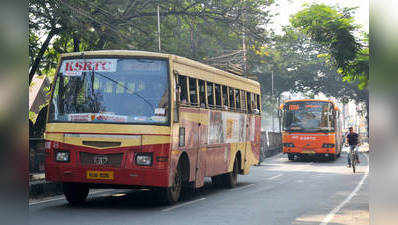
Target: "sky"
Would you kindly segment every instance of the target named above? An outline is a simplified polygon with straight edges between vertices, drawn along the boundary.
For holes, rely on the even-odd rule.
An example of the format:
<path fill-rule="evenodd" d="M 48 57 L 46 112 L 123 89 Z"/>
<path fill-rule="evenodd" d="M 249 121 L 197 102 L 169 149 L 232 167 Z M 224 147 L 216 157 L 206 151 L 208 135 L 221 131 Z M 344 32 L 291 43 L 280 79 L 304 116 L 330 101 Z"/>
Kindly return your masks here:
<path fill-rule="evenodd" d="M 279 6 L 276 6 L 272 9 L 276 12 L 280 14 L 273 19 L 274 24 L 271 27 L 275 29 L 277 33 L 281 31 L 281 25 L 289 25 L 289 16 L 301 10 L 304 3 L 321 3 L 332 6 L 347 7 L 359 7 L 354 15 L 356 23 L 362 26 L 362 31 L 369 32 L 369 0 L 276 0 Z"/>

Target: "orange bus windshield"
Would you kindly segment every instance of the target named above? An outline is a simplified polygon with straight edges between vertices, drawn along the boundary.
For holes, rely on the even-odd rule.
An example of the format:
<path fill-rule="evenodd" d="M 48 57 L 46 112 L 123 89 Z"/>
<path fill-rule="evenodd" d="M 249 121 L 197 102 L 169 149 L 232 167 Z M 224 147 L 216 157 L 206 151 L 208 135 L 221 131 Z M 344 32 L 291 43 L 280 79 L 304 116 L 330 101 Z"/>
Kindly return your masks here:
<path fill-rule="evenodd" d="M 329 132 L 334 131 L 335 123 L 335 113 L 333 109 L 333 105 L 327 102 L 309 101 L 308 102 L 303 101 L 299 102 L 289 102 L 284 105 L 283 114 L 283 130 L 286 131 L 318 132 Z"/>

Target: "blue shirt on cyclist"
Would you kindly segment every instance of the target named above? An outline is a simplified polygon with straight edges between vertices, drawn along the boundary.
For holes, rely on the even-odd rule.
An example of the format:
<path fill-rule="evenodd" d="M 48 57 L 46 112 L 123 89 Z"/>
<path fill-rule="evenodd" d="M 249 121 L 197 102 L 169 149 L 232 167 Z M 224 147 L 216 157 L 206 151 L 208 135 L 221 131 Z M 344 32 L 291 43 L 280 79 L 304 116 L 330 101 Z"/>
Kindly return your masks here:
<path fill-rule="evenodd" d="M 355 150 L 356 147 L 359 143 L 359 136 L 358 134 L 354 132 L 352 127 L 349 127 L 349 133 L 347 135 L 347 141 L 350 147 L 350 151 L 351 150 L 355 151 L 356 158 L 357 158 L 357 162 L 359 163 L 359 159 L 356 151 Z M 347 159 L 348 163 L 348 167 L 352 166 L 351 165 L 350 155 L 349 153 Z"/>

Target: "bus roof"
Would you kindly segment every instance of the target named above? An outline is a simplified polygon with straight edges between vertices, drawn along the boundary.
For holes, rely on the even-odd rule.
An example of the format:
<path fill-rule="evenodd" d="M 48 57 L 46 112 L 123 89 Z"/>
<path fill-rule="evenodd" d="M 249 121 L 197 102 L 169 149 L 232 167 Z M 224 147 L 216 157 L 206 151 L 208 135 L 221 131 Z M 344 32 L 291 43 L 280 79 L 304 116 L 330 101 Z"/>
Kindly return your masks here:
<path fill-rule="evenodd" d="M 333 101 L 329 100 L 313 99 L 300 99 L 296 100 L 286 100 L 285 103 L 292 102 L 297 102 L 312 101 L 326 102 L 330 102 L 333 103 Z"/>
<path fill-rule="evenodd" d="M 91 51 L 79 52 L 67 53 L 61 54 L 61 58 L 69 57 L 86 56 L 135 56 L 161 58 L 166 59 L 170 59 L 179 64 L 186 65 L 202 70 L 213 73 L 225 78 L 240 82 L 247 84 L 253 88 L 250 89 L 254 89 L 255 92 L 259 94 L 260 90 L 260 85 L 257 81 L 240 76 L 233 74 L 234 73 L 224 71 L 197 61 L 193 60 L 183 57 L 171 54 L 151 52 L 146 51 L 126 50 L 100 50 L 96 51 Z M 247 87 L 243 87 L 239 89 L 247 89 Z M 182 74 L 184 75 L 191 76 L 188 74 Z"/>

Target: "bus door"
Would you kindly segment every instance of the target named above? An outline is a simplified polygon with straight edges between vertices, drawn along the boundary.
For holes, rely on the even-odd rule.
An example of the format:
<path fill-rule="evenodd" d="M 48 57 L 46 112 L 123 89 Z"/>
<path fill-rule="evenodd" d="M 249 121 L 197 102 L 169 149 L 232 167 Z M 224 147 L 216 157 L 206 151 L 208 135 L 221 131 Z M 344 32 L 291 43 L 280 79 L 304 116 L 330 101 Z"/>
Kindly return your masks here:
<path fill-rule="evenodd" d="M 193 150 L 196 154 L 195 177 L 195 187 L 198 188 L 203 186 L 204 184 L 204 180 L 206 169 L 206 147 L 207 143 L 205 143 L 207 138 L 207 124 L 205 124 L 203 118 L 202 118 L 205 114 L 201 113 L 201 119 L 199 123 L 195 124 L 196 128 L 195 136 L 196 142 L 195 146 Z"/>

